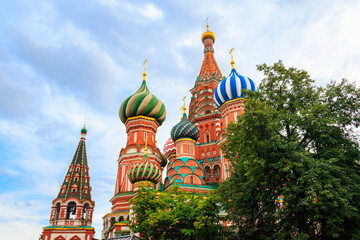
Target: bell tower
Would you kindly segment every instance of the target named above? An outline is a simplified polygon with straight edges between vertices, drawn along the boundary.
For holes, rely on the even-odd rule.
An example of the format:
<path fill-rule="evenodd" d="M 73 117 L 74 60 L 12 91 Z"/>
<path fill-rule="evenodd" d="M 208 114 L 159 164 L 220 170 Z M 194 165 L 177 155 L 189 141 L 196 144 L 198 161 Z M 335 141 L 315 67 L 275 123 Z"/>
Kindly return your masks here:
<path fill-rule="evenodd" d="M 221 169 L 222 171 L 220 150 L 216 142 L 217 140 L 217 135 L 221 128 L 221 113 L 215 108 L 214 93 L 216 87 L 219 83 L 224 78 L 215 59 L 214 52 L 215 34 L 209 30 L 209 26 L 207 23 L 207 30 L 200 36 L 204 46 L 204 57 L 200 72 L 196 79 L 194 87 L 190 91 L 192 96 L 189 107 L 189 121 L 197 126 L 199 130 L 199 138 L 196 143 L 195 150 L 195 158 L 202 163 L 205 184 L 215 184 L 221 182 Z"/>
<path fill-rule="evenodd" d="M 92 220 L 95 203 L 91 198 L 91 190 L 88 164 L 87 159 L 85 140 L 87 132 L 84 124 L 84 128 L 81 131 L 81 136 L 80 140 L 57 197 L 53 200 L 51 210 L 49 226 L 43 228 L 43 233 L 42 240 L 92 240 L 95 232 L 92 226 Z"/>

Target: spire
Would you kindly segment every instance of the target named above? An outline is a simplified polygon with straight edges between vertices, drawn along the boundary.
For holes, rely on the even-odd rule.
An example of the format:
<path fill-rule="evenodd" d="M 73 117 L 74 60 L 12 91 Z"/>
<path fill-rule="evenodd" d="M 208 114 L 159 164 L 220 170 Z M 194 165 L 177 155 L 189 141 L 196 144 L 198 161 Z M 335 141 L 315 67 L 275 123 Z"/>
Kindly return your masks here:
<path fill-rule="evenodd" d="M 81 201 L 88 198 L 91 199 L 91 189 L 89 179 L 90 181 L 89 174 L 89 169 L 87 161 L 87 155 L 86 150 L 85 137 L 87 133 L 87 130 L 84 123 L 84 127 L 81 130 L 81 137 L 65 178 L 59 192 L 58 197 L 64 200 L 68 198 L 73 197 L 77 198 Z"/>
<path fill-rule="evenodd" d="M 206 19 L 207 25 L 207 31 L 202 34 L 201 39 L 204 45 L 204 58 L 201 69 L 199 74 L 200 80 L 205 81 L 210 79 L 211 78 L 216 77 L 217 80 L 221 80 L 222 76 L 221 72 L 215 59 L 214 54 L 214 50 L 213 45 L 215 41 L 215 34 L 209 30 L 208 19 L 209 18 Z"/>
<path fill-rule="evenodd" d="M 235 69 L 234 65 L 235 63 L 233 57 L 233 52 L 234 48 L 232 48 L 229 53 L 230 55 L 231 53 L 231 62 L 230 62 L 232 66 L 232 69 Z"/>

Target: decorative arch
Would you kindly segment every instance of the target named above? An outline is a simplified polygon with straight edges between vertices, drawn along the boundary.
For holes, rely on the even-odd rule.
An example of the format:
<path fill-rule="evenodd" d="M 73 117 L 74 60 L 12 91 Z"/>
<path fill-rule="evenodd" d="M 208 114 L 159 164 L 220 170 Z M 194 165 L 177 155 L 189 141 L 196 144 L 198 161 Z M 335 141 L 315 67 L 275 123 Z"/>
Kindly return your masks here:
<path fill-rule="evenodd" d="M 174 175 L 176 176 L 172 176 L 170 180 L 170 183 L 174 182 L 176 180 L 180 180 L 178 181 L 183 182 L 183 177 L 180 175 Z"/>
<path fill-rule="evenodd" d="M 176 175 L 176 170 L 173 168 L 169 170 L 167 174 L 169 176 L 170 176 Z"/>
<path fill-rule="evenodd" d="M 180 167 L 182 168 L 178 169 L 178 174 L 192 174 L 193 173 L 191 169 L 192 168 L 190 168 L 186 166 L 184 167 Z"/>
<path fill-rule="evenodd" d="M 82 240 L 76 235 L 71 238 L 69 239 L 72 240 Z"/>
<path fill-rule="evenodd" d="M 199 185 L 201 184 L 201 180 L 198 176 L 194 175 L 187 175 L 185 178 L 184 183 L 193 184 Z"/>
<path fill-rule="evenodd" d="M 127 148 L 125 153 L 136 153 L 137 151 L 138 150 L 134 147 L 129 147 L 128 150 Z"/>
<path fill-rule="evenodd" d="M 195 174 L 202 177 L 203 176 L 203 172 L 200 168 L 196 168 L 195 170 L 194 168 L 194 174 Z"/>
<path fill-rule="evenodd" d="M 180 159 L 178 159 L 174 161 L 172 165 L 173 168 L 176 167 L 180 166 L 184 166 L 184 162 Z"/>
<path fill-rule="evenodd" d="M 199 167 L 199 165 L 197 161 L 192 159 L 188 159 L 186 162 L 186 166 L 193 167 Z"/>
<path fill-rule="evenodd" d="M 57 237 L 53 240 L 65 240 L 65 238 L 61 235 Z"/>

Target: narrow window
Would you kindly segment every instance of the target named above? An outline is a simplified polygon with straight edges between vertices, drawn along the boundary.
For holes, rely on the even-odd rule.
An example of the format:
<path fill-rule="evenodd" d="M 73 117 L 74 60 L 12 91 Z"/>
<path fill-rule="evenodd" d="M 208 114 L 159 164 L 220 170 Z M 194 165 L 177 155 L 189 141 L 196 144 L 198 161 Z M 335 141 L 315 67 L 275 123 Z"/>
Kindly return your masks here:
<path fill-rule="evenodd" d="M 88 211 L 89 205 L 87 202 L 84 206 L 83 210 L 82 219 L 84 220 L 88 220 Z"/>
<path fill-rule="evenodd" d="M 76 203 L 74 202 L 69 202 L 68 206 L 67 207 L 66 219 L 75 219 L 76 213 Z"/>
<path fill-rule="evenodd" d="M 206 136 L 206 142 L 209 143 L 210 141 L 210 137 L 208 133 Z"/>
<path fill-rule="evenodd" d="M 193 184 L 193 177 L 191 175 L 190 179 L 190 183 Z"/>
<path fill-rule="evenodd" d="M 188 145 L 188 154 L 190 154 L 190 145 Z"/>
<path fill-rule="evenodd" d="M 144 135 L 144 139 L 145 141 L 147 137 L 147 133 L 145 131 Z"/>
<path fill-rule="evenodd" d="M 134 135 L 134 142 L 136 142 L 137 138 L 137 132 L 135 132 Z"/>
<path fill-rule="evenodd" d="M 60 203 L 57 203 L 56 206 L 55 220 L 58 220 L 60 212 Z"/>

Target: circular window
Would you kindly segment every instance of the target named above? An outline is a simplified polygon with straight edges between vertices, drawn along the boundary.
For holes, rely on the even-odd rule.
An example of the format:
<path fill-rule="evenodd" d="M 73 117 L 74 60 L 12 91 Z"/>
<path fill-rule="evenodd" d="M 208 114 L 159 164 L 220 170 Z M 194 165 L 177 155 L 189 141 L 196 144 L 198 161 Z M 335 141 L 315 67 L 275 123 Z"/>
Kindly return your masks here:
<path fill-rule="evenodd" d="M 204 157 L 205 155 L 205 153 L 203 153 L 200 155 Z"/>
<path fill-rule="evenodd" d="M 207 152 L 208 157 L 210 154 L 210 152 Z"/>

